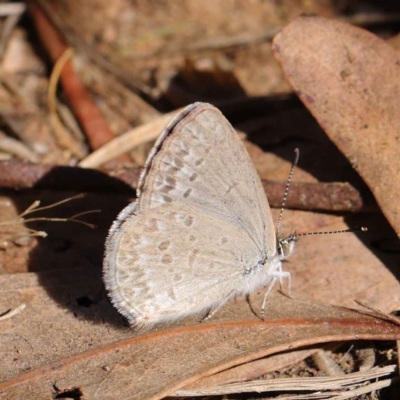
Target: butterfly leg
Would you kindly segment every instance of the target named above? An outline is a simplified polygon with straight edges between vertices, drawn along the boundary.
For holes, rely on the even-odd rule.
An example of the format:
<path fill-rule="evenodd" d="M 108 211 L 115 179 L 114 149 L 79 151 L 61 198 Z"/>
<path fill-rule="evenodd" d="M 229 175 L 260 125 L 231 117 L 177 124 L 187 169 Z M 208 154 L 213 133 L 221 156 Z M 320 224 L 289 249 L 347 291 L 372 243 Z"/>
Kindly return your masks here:
<path fill-rule="evenodd" d="M 227 297 L 223 300 L 217 305 L 213 307 L 209 310 L 207 314 L 201 321 L 201 322 L 205 322 L 211 319 L 216 313 L 218 311 L 224 306 L 226 302 L 227 302 L 235 295 L 236 291 L 231 291 Z"/>
<path fill-rule="evenodd" d="M 290 273 L 286 272 L 282 270 L 282 264 L 280 264 L 277 272 L 271 272 L 271 275 L 274 275 L 279 278 L 280 284 L 280 288 L 282 292 L 283 290 L 283 279 L 281 278 L 288 278 L 288 294 L 290 298 L 291 286 L 291 278 Z"/>
<path fill-rule="evenodd" d="M 261 308 L 261 318 L 264 319 L 264 314 L 267 298 L 278 278 L 279 278 L 280 284 L 282 289 L 283 281 L 282 283 L 282 278 L 288 278 L 288 283 L 289 281 L 288 288 L 288 293 L 290 297 L 291 285 L 291 276 L 289 272 L 286 272 L 281 270 L 271 274 L 272 275 L 272 279 L 270 283 L 264 296 L 263 302 Z"/>
<path fill-rule="evenodd" d="M 279 266 L 279 271 L 271 274 L 276 276 L 279 277 L 281 291 L 283 291 L 283 282 L 282 278 L 288 278 L 288 294 L 290 298 L 291 286 L 291 277 L 290 273 L 286 272 L 282 270 L 282 265 Z"/>
<path fill-rule="evenodd" d="M 288 279 L 288 291 L 287 293 L 290 298 L 291 296 L 291 276 L 289 272 L 282 272 L 283 276 Z"/>
<path fill-rule="evenodd" d="M 274 274 L 270 283 L 264 296 L 263 302 L 261 308 L 261 319 L 264 319 L 264 312 L 267 299 L 267 298 L 273 287 L 276 282 L 277 279 L 280 275 L 278 272 L 275 276 Z"/>

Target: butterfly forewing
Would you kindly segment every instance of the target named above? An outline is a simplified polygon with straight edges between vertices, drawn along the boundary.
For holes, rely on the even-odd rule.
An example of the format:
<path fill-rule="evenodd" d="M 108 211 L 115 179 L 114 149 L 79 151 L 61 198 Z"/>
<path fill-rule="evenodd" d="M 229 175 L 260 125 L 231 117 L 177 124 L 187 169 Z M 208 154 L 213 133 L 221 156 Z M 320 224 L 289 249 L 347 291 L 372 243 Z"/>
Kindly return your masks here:
<path fill-rule="evenodd" d="M 262 252 L 269 256 L 276 254 L 275 235 L 269 206 L 261 182 L 250 158 L 242 142 L 232 127 L 219 110 L 208 104 L 196 103 L 182 112 L 184 117 L 169 125 L 163 133 L 158 148 L 149 158 L 139 186 L 138 211 L 142 211 L 168 203 L 175 202 L 192 206 L 199 211 L 231 224 L 246 232 Z"/>

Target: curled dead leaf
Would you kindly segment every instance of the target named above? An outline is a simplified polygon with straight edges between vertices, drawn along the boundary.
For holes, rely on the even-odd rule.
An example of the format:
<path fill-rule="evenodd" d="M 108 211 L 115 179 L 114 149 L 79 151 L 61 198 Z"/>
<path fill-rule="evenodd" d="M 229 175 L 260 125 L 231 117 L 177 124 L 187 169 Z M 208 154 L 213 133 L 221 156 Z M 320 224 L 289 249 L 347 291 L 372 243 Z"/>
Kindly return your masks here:
<path fill-rule="evenodd" d="M 396 232 L 400 237 L 400 186 L 399 182 L 400 168 L 400 119 L 398 108 L 400 97 L 400 53 L 375 35 L 364 30 L 345 23 L 320 17 L 300 17 L 285 28 L 273 39 L 273 50 L 293 88 L 330 138 L 346 156 L 368 185 L 386 217 Z"/>

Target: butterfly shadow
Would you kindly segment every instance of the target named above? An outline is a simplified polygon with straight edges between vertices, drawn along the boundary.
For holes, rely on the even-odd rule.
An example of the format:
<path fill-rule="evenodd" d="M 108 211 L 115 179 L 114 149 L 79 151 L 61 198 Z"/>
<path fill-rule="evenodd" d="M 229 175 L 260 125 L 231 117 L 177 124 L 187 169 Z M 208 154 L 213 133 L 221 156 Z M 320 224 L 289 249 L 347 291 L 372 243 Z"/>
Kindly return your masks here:
<path fill-rule="evenodd" d="M 119 212 L 135 198 L 135 190 L 120 181 L 98 171 L 64 167 L 56 167 L 41 179 L 32 190 L 23 190 L 11 195 L 19 213 L 24 212 L 36 199 L 41 201 L 40 206 L 47 206 L 69 198 L 83 192 L 87 192 L 86 196 L 81 199 L 72 200 L 54 207 L 26 216 L 26 220 L 31 217 L 62 218 L 94 210 L 100 211 L 83 215 L 79 219 L 96 226 L 92 228 L 79 223 L 69 222 L 36 221 L 25 225 L 37 231 L 46 231 L 47 237 L 37 237 L 37 244 L 33 246 L 28 255 L 28 271 L 36 273 L 41 286 L 45 289 L 50 298 L 62 308 L 72 313 L 77 318 L 101 324 L 107 323 L 122 328 L 126 326 L 126 322 L 110 303 L 102 279 L 102 268 L 105 240 L 109 229 Z"/>

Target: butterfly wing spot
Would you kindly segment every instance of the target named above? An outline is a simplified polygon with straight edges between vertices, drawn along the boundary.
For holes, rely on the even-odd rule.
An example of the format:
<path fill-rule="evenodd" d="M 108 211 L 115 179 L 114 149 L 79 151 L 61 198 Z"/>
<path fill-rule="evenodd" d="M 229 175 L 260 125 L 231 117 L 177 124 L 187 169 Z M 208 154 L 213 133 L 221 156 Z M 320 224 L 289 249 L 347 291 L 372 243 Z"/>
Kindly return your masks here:
<path fill-rule="evenodd" d="M 188 155 L 189 151 L 189 147 L 186 144 L 184 140 L 176 140 L 175 145 L 178 149 L 178 150 L 186 152 Z"/>
<path fill-rule="evenodd" d="M 139 279 L 137 285 L 133 287 L 126 287 L 124 293 L 127 298 L 147 296 L 146 295 L 151 292 L 151 287 L 141 280 L 139 282 Z"/>
<path fill-rule="evenodd" d="M 176 176 L 181 169 L 182 168 L 178 168 L 170 164 L 163 163 L 163 167 L 162 167 L 164 172 L 169 174 L 174 175 Z"/>
<path fill-rule="evenodd" d="M 176 186 L 176 179 L 169 175 L 166 175 L 164 179 L 166 185 L 171 186 L 169 187 L 175 188 Z"/>
<path fill-rule="evenodd" d="M 193 173 L 189 178 L 190 183 L 191 182 L 193 182 L 198 178 L 198 174 L 197 173 Z"/>
<path fill-rule="evenodd" d="M 166 172 L 172 175 L 175 175 L 180 172 L 180 171 L 184 166 L 182 160 L 169 152 L 167 152 L 161 163 L 160 168 L 162 168 L 163 172 Z"/>
<path fill-rule="evenodd" d="M 173 281 L 176 283 L 178 283 L 182 281 L 183 279 L 182 275 L 180 274 L 173 274 L 172 277 L 173 277 Z"/>
<path fill-rule="evenodd" d="M 182 160 L 178 159 L 180 158 L 174 157 L 173 157 L 171 161 L 172 161 L 172 164 L 177 170 L 178 173 L 183 167 L 183 163 Z"/>
<path fill-rule="evenodd" d="M 157 219 L 153 218 L 149 219 L 149 220 L 144 228 L 144 232 L 148 233 L 152 233 L 160 231 L 159 230 L 158 223 Z"/>
<path fill-rule="evenodd" d="M 185 218 L 184 222 L 185 226 L 189 227 L 193 225 L 194 221 L 194 218 L 191 216 L 189 216 Z"/>
<path fill-rule="evenodd" d="M 180 158 L 184 159 L 185 158 L 189 155 L 189 152 L 185 150 L 177 150 L 177 154 Z"/>
<path fill-rule="evenodd" d="M 177 301 L 177 297 L 173 288 L 169 288 L 168 292 L 167 293 L 168 297 L 174 301 Z"/>
<path fill-rule="evenodd" d="M 174 190 L 175 188 L 175 186 L 165 185 L 164 186 L 160 188 L 160 192 L 168 193 Z"/>
<path fill-rule="evenodd" d="M 171 264 L 173 261 L 173 257 L 169 254 L 163 254 L 161 258 L 161 262 L 164 264 Z"/>
<path fill-rule="evenodd" d="M 124 293 L 125 297 L 129 299 L 130 298 L 135 298 L 146 296 L 150 293 L 152 292 L 152 288 L 148 285 L 142 281 L 141 282 L 141 283 L 133 287 L 129 287 L 125 288 Z"/>
<path fill-rule="evenodd" d="M 177 156 L 176 152 L 172 148 L 166 151 L 166 157 L 162 161 L 168 165 L 171 165 L 179 170 L 183 168 L 184 164 L 182 159 L 181 158 Z"/>
<path fill-rule="evenodd" d="M 187 136 L 196 141 L 204 141 L 205 138 L 203 133 L 201 127 L 199 127 L 198 123 L 193 121 L 187 123 L 182 130 L 182 133 Z"/>
<path fill-rule="evenodd" d="M 191 193 L 192 189 L 188 188 L 190 189 L 188 189 L 183 193 L 183 197 L 185 198 L 189 197 L 190 193 Z"/>
<path fill-rule="evenodd" d="M 188 149 L 188 148 L 184 142 L 185 141 L 179 140 L 181 141 L 177 141 L 171 145 L 171 149 L 178 157 L 183 158 L 187 157 L 190 153 Z"/>
<path fill-rule="evenodd" d="M 226 237 L 222 237 L 220 240 L 220 244 L 225 245 L 227 242 L 228 244 L 228 239 Z"/>
<path fill-rule="evenodd" d="M 154 187 L 156 190 L 160 190 L 164 185 L 164 179 L 163 181 L 159 175 L 157 175 L 154 181 Z"/>
<path fill-rule="evenodd" d="M 121 239 L 120 243 L 120 247 L 123 248 L 129 247 L 133 247 L 139 244 L 140 244 L 141 240 L 140 236 L 134 233 L 129 234 L 125 229 L 123 230 L 124 234 Z"/>
<path fill-rule="evenodd" d="M 245 197 L 247 205 L 251 208 L 254 209 L 252 208 L 256 208 L 256 204 L 254 200 L 255 199 L 250 198 L 252 197 L 247 196 Z"/>
<path fill-rule="evenodd" d="M 200 158 L 196 160 L 194 164 L 195 164 L 196 167 L 201 166 L 199 165 L 203 164 L 204 160 L 204 158 Z"/>
<path fill-rule="evenodd" d="M 172 202 L 172 201 L 171 197 L 165 195 L 161 195 L 161 198 L 164 203 L 168 203 Z"/>
<path fill-rule="evenodd" d="M 163 177 L 160 175 L 156 175 L 155 179 L 154 180 L 154 190 L 162 192 L 167 193 L 175 189 L 176 185 L 176 181 L 173 177 L 172 175 L 166 175 Z"/>
<path fill-rule="evenodd" d="M 164 251 L 166 250 L 170 247 L 171 243 L 169 240 L 164 240 L 166 241 L 162 241 L 158 246 L 158 248 L 160 251 Z"/>
<path fill-rule="evenodd" d="M 127 269 L 129 270 L 134 264 L 138 259 L 138 255 L 137 254 L 127 253 L 129 254 L 120 255 L 118 256 L 117 261 L 119 268 L 123 269 L 123 270 Z"/>
<path fill-rule="evenodd" d="M 195 221 L 193 216 L 185 214 L 179 213 L 174 213 L 172 216 L 173 219 L 180 224 L 184 224 L 187 227 L 189 227 L 193 225 Z"/>
<path fill-rule="evenodd" d="M 129 269 L 128 271 L 124 269 L 121 269 L 119 272 L 119 279 L 120 281 L 124 281 L 130 277 Z"/>
<path fill-rule="evenodd" d="M 197 240 L 196 236 L 192 235 L 190 235 L 188 239 L 189 239 L 190 242 L 193 242 Z"/>
<path fill-rule="evenodd" d="M 184 140 L 178 140 L 180 139 L 173 141 L 170 146 L 170 150 L 180 158 L 186 158 L 190 153 L 189 147 L 187 146 Z"/>
<path fill-rule="evenodd" d="M 220 125 L 221 125 L 215 117 L 213 111 L 207 110 L 205 112 L 204 110 L 203 116 L 199 117 L 203 120 L 202 122 L 207 124 L 207 128 L 208 128 L 213 132 L 219 131 L 220 129 Z"/>
<path fill-rule="evenodd" d="M 197 257 L 197 255 L 198 255 L 200 251 L 198 249 L 194 249 L 194 251 L 193 249 L 189 256 L 188 261 L 189 266 L 193 266 Z"/>

